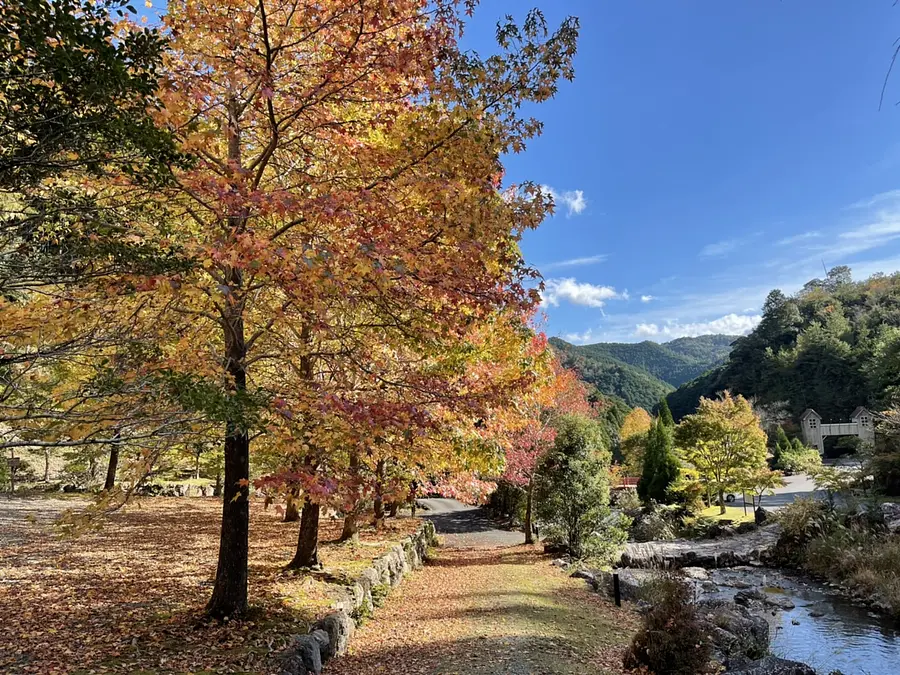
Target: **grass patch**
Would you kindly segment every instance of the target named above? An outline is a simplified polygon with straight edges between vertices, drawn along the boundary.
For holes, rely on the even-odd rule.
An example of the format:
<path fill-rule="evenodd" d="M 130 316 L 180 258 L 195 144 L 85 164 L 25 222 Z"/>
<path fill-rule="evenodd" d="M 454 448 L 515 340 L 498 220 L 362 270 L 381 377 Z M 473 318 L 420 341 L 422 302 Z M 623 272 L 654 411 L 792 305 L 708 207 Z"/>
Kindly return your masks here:
<path fill-rule="evenodd" d="M 696 515 L 699 517 L 707 518 L 719 521 L 724 520 L 731 520 L 736 524 L 747 522 L 754 522 L 754 515 L 752 507 L 748 506 L 746 515 L 743 507 L 726 505 L 726 513 L 721 515 L 719 506 L 715 505 L 705 509 Z"/>

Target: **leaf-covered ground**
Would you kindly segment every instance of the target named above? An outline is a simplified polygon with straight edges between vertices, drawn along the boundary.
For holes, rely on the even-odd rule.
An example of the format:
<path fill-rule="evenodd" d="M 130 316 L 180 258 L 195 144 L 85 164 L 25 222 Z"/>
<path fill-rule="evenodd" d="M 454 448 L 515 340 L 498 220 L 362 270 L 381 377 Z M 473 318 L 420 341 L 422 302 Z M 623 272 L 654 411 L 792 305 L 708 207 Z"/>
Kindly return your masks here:
<path fill-rule="evenodd" d="M 637 628 L 637 618 L 631 610 L 616 608 L 613 604 L 589 590 L 583 580 L 574 579 L 549 564 L 549 559 L 531 547 L 438 549 L 435 561 L 406 580 L 354 637 L 350 654 L 328 665 L 325 675 L 365 675 L 386 674 L 423 675 L 491 675 L 497 673 L 520 675 L 621 673 L 622 651 Z"/>
<path fill-rule="evenodd" d="M 298 523 L 282 523 L 272 507 L 264 512 L 261 499 L 251 503 L 250 593 L 253 610 L 246 620 L 216 624 L 203 620 L 202 609 L 211 591 L 216 565 L 221 502 L 212 498 L 143 498 L 114 516 L 103 530 L 72 540 L 57 539 L 47 524 L 63 509 L 79 504 L 69 500 L 0 498 L 0 673 L 151 673 L 270 672 L 269 655 L 280 649 L 291 633 L 305 632 L 308 621 L 329 606 L 332 586 L 322 577 L 284 575 L 281 570 L 294 553 Z M 389 520 L 389 529 L 383 534 L 363 529 L 359 546 L 329 544 L 340 532 L 341 520 L 322 520 L 320 555 L 328 572 L 340 576 L 353 576 L 418 524 L 417 519 Z"/>

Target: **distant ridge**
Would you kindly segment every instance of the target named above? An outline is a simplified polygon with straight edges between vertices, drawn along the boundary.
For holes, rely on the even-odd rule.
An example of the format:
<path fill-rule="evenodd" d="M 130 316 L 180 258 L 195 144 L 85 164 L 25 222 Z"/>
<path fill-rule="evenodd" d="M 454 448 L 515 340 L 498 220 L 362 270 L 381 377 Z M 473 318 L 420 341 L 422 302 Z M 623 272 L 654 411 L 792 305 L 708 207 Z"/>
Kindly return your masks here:
<path fill-rule="evenodd" d="M 631 406 L 652 409 L 660 399 L 676 388 L 726 361 L 738 336 L 718 335 L 702 335 L 704 336 L 679 338 L 662 344 L 650 341 L 635 343 L 601 343 L 577 346 L 556 337 L 550 339 L 551 345 L 557 350 L 564 365 L 576 370 L 583 380 L 593 385 L 603 394 L 619 396 Z"/>

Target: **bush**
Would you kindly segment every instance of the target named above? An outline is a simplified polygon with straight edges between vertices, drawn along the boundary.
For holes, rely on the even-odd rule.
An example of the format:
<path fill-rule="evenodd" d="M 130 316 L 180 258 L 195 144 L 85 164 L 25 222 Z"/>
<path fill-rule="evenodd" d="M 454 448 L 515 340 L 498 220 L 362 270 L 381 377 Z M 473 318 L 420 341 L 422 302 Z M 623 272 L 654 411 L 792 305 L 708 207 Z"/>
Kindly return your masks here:
<path fill-rule="evenodd" d="M 641 627 L 624 657 L 624 667 L 629 670 L 644 669 L 658 675 L 694 675 L 704 672 L 710 660 L 711 647 L 692 601 L 690 588 L 681 580 L 673 576 L 665 576 L 644 586 L 643 594 L 652 606 L 645 615 Z"/>
<path fill-rule="evenodd" d="M 635 490 L 626 488 L 616 491 L 612 498 L 612 502 L 615 507 L 626 513 L 633 513 L 639 511 L 642 507 L 642 503 Z"/>
<path fill-rule="evenodd" d="M 556 424 L 557 435 L 553 447 L 541 465 L 535 495 L 535 512 L 545 529 L 547 542 L 564 546 L 574 558 L 582 559 L 620 540 L 622 536 L 610 524 L 608 469 L 610 462 L 610 452 L 604 447 L 603 430 L 599 424 L 580 416 L 563 416 Z"/>
<path fill-rule="evenodd" d="M 868 473 L 873 476 L 874 484 L 875 488 L 886 495 L 893 496 L 900 496 L 900 452 L 888 452 L 875 455 L 868 461 Z"/>
<path fill-rule="evenodd" d="M 657 540 L 675 540 L 678 527 L 676 520 L 671 512 L 655 505 L 651 505 L 635 518 L 630 531 L 631 537 L 638 542 L 647 542 Z"/>
<path fill-rule="evenodd" d="M 813 473 L 819 469 L 822 465 L 821 457 L 817 449 L 803 445 L 798 439 L 794 439 L 794 442 L 786 449 L 782 449 L 779 454 L 776 464 L 777 468 L 789 474 L 796 473 Z"/>
<path fill-rule="evenodd" d="M 526 495 L 524 489 L 505 480 L 501 480 L 494 491 L 490 496 L 486 507 L 498 516 L 520 523 L 524 521 L 526 502 Z"/>

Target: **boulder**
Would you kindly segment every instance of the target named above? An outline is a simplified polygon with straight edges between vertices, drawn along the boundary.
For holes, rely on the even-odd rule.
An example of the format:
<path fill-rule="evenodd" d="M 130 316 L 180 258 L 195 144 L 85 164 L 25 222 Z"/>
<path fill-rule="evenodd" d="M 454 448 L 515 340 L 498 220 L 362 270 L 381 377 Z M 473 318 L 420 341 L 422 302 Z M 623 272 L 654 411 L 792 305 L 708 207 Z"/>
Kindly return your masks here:
<path fill-rule="evenodd" d="M 634 602 L 643 599 L 643 586 L 650 582 L 658 576 L 658 572 L 653 570 L 620 568 L 614 571 L 619 575 L 619 587 L 621 599 Z M 596 570 L 594 576 L 593 587 L 599 592 L 605 593 L 609 598 L 614 596 L 614 572 Z"/>
<path fill-rule="evenodd" d="M 747 522 L 743 522 L 738 525 L 735 529 L 736 534 L 746 534 L 755 531 L 757 527 L 756 523 Z"/>
<path fill-rule="evenodd" d="M 801 662 L 791 661 L 772 656 L 770 656 L 744 664 L 737 669 L 730 669 L 726 671 L 732 675 L 816 675 L 815 671 L 809 666 Z"/>
<path fill-rule="evenodd" d="M 586 569 L 580 568 L 572 572 L 570 576 L 576 578 L 583 579 L 593 585 L 595 581 L 595 575 L 590 571 Z"/>
<path fill-rule="evenodd" d="M 738 658 L 757 659 L 763 657 L 768 653 L 769 643 L 769 625 L 763 617 L 752 613 L 745 607 L 734 603 L 720 600 L 703 600 L 698 603 L 698 614 L 712 641 L 717 656 L 723 661 Z"/>
<path fill-rule="evenodd" d="M 763 604 L 766 600 L 766 594 L 758 589 L 750 589 L 746 590 L 741 590 L 734 594 L 734 603 L 747 607 Z"/>
<path fill-rule="evenodd" d="M 682 574 L 687 578 L 697 581 L 709 581 L 710 577 L 709 573 L 705 568 L 697 567 L 686 567 L 681 569 Z"/>
<path fill-rule="evenodd" d="M 884 503 L 880 505 L 881 513 L 884 519 L 885 525 L 890 533 L 895 534 L 900 533 L 900 504 L 892 503 Z"/>
<path fill-rule="evenodd" d="M 322 650 L 322 658 L 326 661 L 346 653 L 356 628 L 356 624 L 351 617 L 343 612 L 332 612 L 331 614 L 327 614 L 316 622 L 316 629 L 313 634 L 319 631 L 324 631 L 328 636 L 328 646 Z"/>
<path fill-rule="evenodd" d="M 323 667 L 320 642 L 312 634 L 306 635 L 296 635 L 292 637 L 291 643 L 282 654 L 281 667 L 281 675 L 320 675 Z"/>

